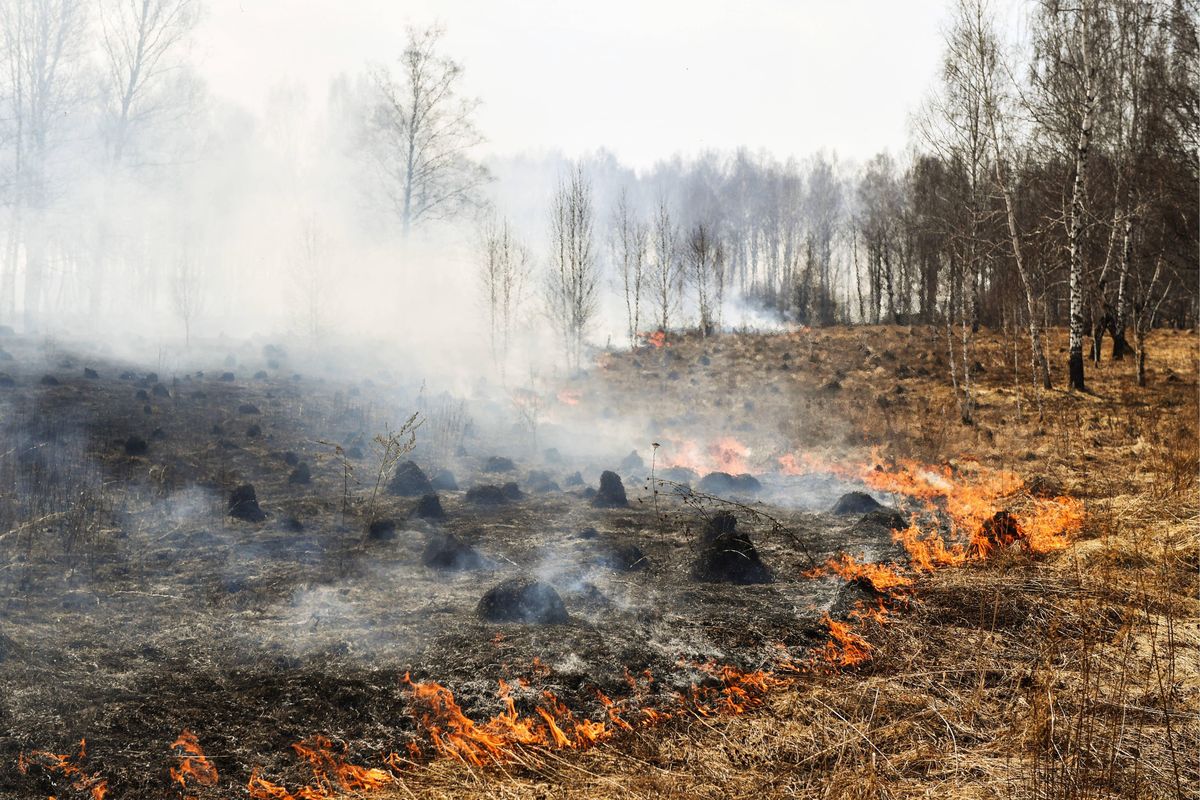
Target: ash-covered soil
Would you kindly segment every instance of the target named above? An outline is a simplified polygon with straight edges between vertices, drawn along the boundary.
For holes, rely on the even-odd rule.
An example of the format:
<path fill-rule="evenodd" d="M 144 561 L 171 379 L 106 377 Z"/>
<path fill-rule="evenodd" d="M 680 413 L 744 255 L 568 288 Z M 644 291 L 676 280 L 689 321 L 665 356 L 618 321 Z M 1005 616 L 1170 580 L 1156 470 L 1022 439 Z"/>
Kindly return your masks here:
<path fill-rule="evenodd" d="M 830 513 L 840 494 L 860 487 L 829 477 L 789 477 L 775 471 L 788 421 L 765 407 L 796 408 L 788 383 L 738 370 L 720 355 L 636 352 L 570 383 L 432 397 L 418 377 L 344 370 L 333 377 L 275 347 L 209 348 L 201 372 L 97 358 L 43 342 L 4 337 L 0 408 L 4 446 L 0 459 L 0 797 L 74 796 L 68 782 L 17 769 L 18 753 L 36 748 L 71 754 L 87 738 L 86 769 L 107 778 L 111 798 L 172 797 L 170 744 L 184 727 L 194 732 L 221 774 L 221 791 L 241 791 L 254 765 L 280 781 L 302 776 L 289 744 L 318 733 L 335 738 L 358 763 L 373 763 L 419 735 L 403 678 L 438 681 L 452 689 L 467 714 L 478 719 L 498 713 L 497 680 L 514 684 L 518 708 L 530 709 L 548 688 L 580 717 L 605 718 L 594 691 L 628 695 L 628 675 L 653 675 L 645 704 L 706 680 L 705 661 L 757 670 L 779 658 L 781 645 L 799 662 L 822 636 L 821 615 L 846 613 L 854 594 L 837 578 L 806 578 L 802 573 L 840 551 L 896 559 L 888 527 L 877 518 Z M 411 458 L 443 488 L 451 471 L 458 488 L 437 490 L 444 519 L 417 516 L 418 497 L 391 493 L 392 464 L 374 436 L 399 429 L 413 411 L 423 415 Z M 560 596 L 567 620 L 546 624 L 482 619 L 476 609 L 487 590 L 518 577 L 548 585 Z M 719 511 L 731 511 L 772 580 L 749 584 L 715 581 L 703 568 Z M 251 522 L 228 514 L 231 491 L 251 483 L 264 518 Z M 628 507 L 594 502 L 603 469 L 622 474 Z M 719 539 L 716 563 L 731 552 L 728 539 Z M 653 494 L 650 478 L 670 480 Z"/>

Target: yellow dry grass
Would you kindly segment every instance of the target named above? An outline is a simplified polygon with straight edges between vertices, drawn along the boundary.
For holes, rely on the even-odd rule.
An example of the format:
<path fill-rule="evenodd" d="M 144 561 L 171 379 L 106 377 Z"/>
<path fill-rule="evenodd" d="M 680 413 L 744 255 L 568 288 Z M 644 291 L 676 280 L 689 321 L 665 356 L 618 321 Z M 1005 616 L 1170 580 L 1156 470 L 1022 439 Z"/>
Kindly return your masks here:
<path fill-rule="evenodd" d="M 889 388 L 892 372 L 869 356 L 887 351 L 886 363 L 924 364 L 931 335 L 897 327 L 776 336 L 766 346 L 811 352 L 811 369 L 796 390 L 801 396 L 839 369 L 844 389 L 821 413 L 839 415 L 838 442 L 831 439 L 832 426 L 797 423 L 791 433 L 796 446 L 847 453 L 851 442 L 882 445 L 886 453 L 936 460 L 970 457 L 1008 468 L 1086 500 L 1089 520 L 1074 545 L 1048 558 L 1007 554 L 987 564 L 935 573 L 920 580 L 911 608 L 888 625 L 865 628 L 875 658 L 856 672 L 799 675 L 755 713 L 732 717 L 676 720 L 662 727 L 636 731 L 584 753 L 526 751 L 507 764 L 480 769 L 445 760 L 410 768 L 387 796 L 434 798 L 1028 798 L 1199 797 L 1200 704 L 1197 499 L 1197 337 L 1191 333 L 1159 332 L 1150 338 L 1150 386 L 1134 386 L 1132 359 L 1089 369 L 1089 395 L 1030 388 L 1022 339 L 981 334 L 976 355 L 982 364 L 975 425 L 962 425 L 944 371 L 907 383 L 910 402 L 901 408 L 870 402 Z M 1048 352 L 1061 354 L 1066 337 L 1054 331 Z"/>

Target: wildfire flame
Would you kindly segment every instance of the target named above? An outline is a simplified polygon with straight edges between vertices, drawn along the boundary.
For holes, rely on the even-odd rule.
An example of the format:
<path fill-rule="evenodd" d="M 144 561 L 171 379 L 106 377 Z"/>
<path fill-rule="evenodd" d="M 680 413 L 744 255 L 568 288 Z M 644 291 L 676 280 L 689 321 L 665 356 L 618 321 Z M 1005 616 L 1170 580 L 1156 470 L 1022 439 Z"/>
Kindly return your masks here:
<path fill-rule="evenodd" d="M 190 784 L 197 786 L 214 786 L 218 780 L 218 773 L 215 767 L 206 757 L 195 734 L 184 728 L 171 746 L 176 752 L 180 764 L 169 768 L 171 778 L 178 783 L 182 789 L 187 790 Z"/>
<path fill-rule="evenodd" d="M 852 467 L 834 463 L 808 453 L 786 454 L 778 459 L 781 472 L 794 475 L 822 472 L 860 480 L 870 488 L 908 498 L 918 506 L 905 529 L 893 532 L 893 539 L 906 549 L 912 571 L 926 572 L 992 556 L 999 549 L 1017 544 L 1032 553 L 1045 553 L 1064 548 L 1085 519 L 1082 502 L 1070 497 L 1034 498 L 1023 495 L 1024 481 L 1012 471 L 987 468 L 973 461 L 964 461 L 955 470 L 949 466 L 932 466 L 904 459 L 885 462 L 878 452 L 873 452 L 870 461 Z M 895 565 L 862 563 L 843 553 L 805 574 L 812 577 L 831 573 L 867 583 L 882 596 L 873 607 L 860 602 L 850 614 L 852 620 L 885 623 L 888 613 L 887 604 L 911 588 L 913 581 Z M 859 665 L 870 657 L 871 646 L 846 623 L 826 618 L 822 620 L 830 636 L 820 656 L 828 666 L 843 667 Z"/>
<path fill-rule="evenodd" d="M 817 667 L 839 669 L 861 665 L 871 658 L 871 645 L 854 627 L 862 622 L 886 623 L 890 604 L 905 598 L 915 581 L 900 565 L 867 562 L 843 553 L 805 574 L 810 577 L 833 574 L 869 585 L 880 596 L 857 603 L 846 622 L 821 617 L 829 638 L 808 662 L 793 662 L 785 646 L 776 645 L 781 654 L 770 671 L 746 671 L 713 662 L 692 665 L 708 676 L 701 684 L 674 694 L 676 706 L 664 708 L 648 703 L 655 679 L 649 670 L 624 676 L 631 694 L 618 701 L 595 689 L 606 720 L 578 718 L 553 692 L 542 690 L 530 715 L 517 711 L 513 687 L 501 679 L 497 695 L 503 710 L 480 724 L 465 715 L 450 689 L 433 681 L 415 682 L 404 676 L 418 721 L 435 753 L 479 766 L 505 761 L 523 748 L 584 749 L 636 728 L 654 725 L 680 715 L 739 714 L 762 705 L 771 689 L 789 682 L 778 675 Z M 902 460 L 885 462 L 874 453 L 869 463 L 844 467 L 804 453 L 779 458 L 781 472 L 792 474 L 820 471 L 856 478 L 875 490 L 907 497 L 916 507 L 907 527 L 892 534 L 909 554 L 909 571 L 921 572 L 989 557 L 999 548 L 1017 544 L 1031 552 L 1042 553 L 1064 548 L 1084 521 L 1083 504 L 1070 497 L 1032 498 L 1023 493 L 1024 483 L 1016 474 L 965 461 L 954 468 Z M 407 742 L 408 760 L 392 751 L 382 759 L 388 770 L 350 764 L 328 737 L 317 735 L 292 745 L 293 751 L 310 766 L 311 783 L 294 792 L 252 770 L 246 789 L 251 800 L 333 800 L 345 793 L 366 794 L 395 782 L 393 773 L 422 758 L 422 746 Z M 18 754 L 18 768 L 23 775 L 33 766 L 70 780 L 73 790 L 88 793 L 93 800 L 105 800 L 108 781 L 83 769 L 87 741 L 81 740 L 78 754 L 71 756 L 36 750 Z M 743 472 L 750 450 L 732 437 L 722 437 L 704 449 L 692 442 L 679 443 L 666 465 Z M 171 745 L 178 764 L 169 768 L 170 776 L 184 791 L 217 785 L 218 771 L 205 755 L 195 734 L 185 728 Z M 551 669 L 535 658 L 531 675 L 545 679 Z M 517 679 L 522 690 L 532 692 L 528 678 Z M 572 396 L 563 392 L 558 399 L 570 405 Z"/>
<path fill-rule="evenodd" d="M 706 446 L 692 440 L 667 441 L 662 444 L 663 457 L 662 466 L 687 468 L 701 474 L 717 471 L 738 474 L 750 472 L 747 459 L 751 454 L 751 449 L 732 436 L 725 436 L 716 439 Z"/>
<path fill-rule="evenodd" d="M 249 796 L 255 800 L 333 800 L 345 792 L 360 794 L 375 791 L 394 782 L 391 772 L 383 769 L 363 767 L 349 763 L 340 755 L 334 752 L 332 740 L 324 736 L 317 735 L 292 745 L 293 751 L 308 763 L 313 774 L 313 778 L 309 785 L 292 794 L 286 788 L 263 778 L 257 768 L 253 770 L 247 786 Z"/>
<path fill-rule="evenodd" d="M 638 335 L 647 345 L 657 349 L 670 346 L 670 342 L 668 341 L 666 332 L 662 329 L 651 332 L 643 332 Z"/>
<path fill-rule="evenodd" d="M 485 723 L 478 724 L 465 715 L 448 688 L 433 681 L 414 682 L 406 676 L 405 681 L 415 700 L 422 708 L 419 719 L 437 753 L 479 766 L 503 760 L 518 746 L 534 746 L 552 749 L 582 749 L 612 736 L 612 729 L 603 722 L 577 719 L 551 691 L 542 692 L 542 704 L 535 708 L 536 717 L 523 717 L 516 709 L 511 687 L 501 679 L 498 694 L 505 709 Z M 616 712 L 609 709 L 610 720 Z"/>
<path fill-rule="evenodd" d="M 854 632 L 849 624 L 834 620 L 826 614 L 821 620 L 828 632 L 829 638 L 820 654 L 824 663 L 838 667 L 852 667 L 863 663 L 870 659 L 871 646 L 863 637 Z"/>
<path fill-rule="evenodd" d="M 987 524 L 1001 511 L 1012 511 L 1014 536 L 1029 552 L 1044 553 L 1065 548 L 1084 520 L 1083 503 L 1071 497 L 1041 498 L 1021 497 L 1025 482 L 1012 471 L 984 467 L 976 462 L 964 461 L 955 470 L 948 466 L 932 466 L 905 459 L 891 461 L 887 466 L 876 451 L 869 461 L 854 467 L 840 466 L 808 453 L 786 454 L 778 459 L 781 473 L 795 475 L 820 472 L 858 479 L 875 490 L 910 498 L 924 512 L 927 524 L 923 527 L 919 515 L 914 514 L 909 527 L 893 536 L 907 550 L 914 568 L 922 572 L 990 556 L 999 545 L 989 533 Z M 939 530 L 942 523 L 950 530 L 949 543 Z"/>
<path fill-rule="evenodd" d="M 564 405 L 575 406 L 579 405 L 582 398 L 582 391 L 573 389 L 561 389 L 556 396 L 558 401 Z"/>
<path fill-rule="evenodd" d="M 805 573 L 805 577 L 817 577 L 832 573 L 851 581 L 857 580 L 867 583 L 876 593 L 887 594 L 912 587 L 912 579 L 899 573 L 897 565 L 857 561 L 853 556 L 843 553 L 837 557 L 831 558 L 822 565 Z"/>
<path fill-rule="evenodd" d="M 105 800 L 107 793 L 107 780 L 96 774 L 89 774 L 82 768 L 81 763 L 86 757 L 86 739 L 81 739 L 78 753 L 74 756 L 33 749 L 27 754 L 23 751 L 18 754 L 18 769 L 21 774 L 27 774 L 29 767 L 38 766 L 52 774 L 58 774 L 65 778 L 71 779 L 71 788 L 77 791 L 87 792 L 93 800 Z"/>

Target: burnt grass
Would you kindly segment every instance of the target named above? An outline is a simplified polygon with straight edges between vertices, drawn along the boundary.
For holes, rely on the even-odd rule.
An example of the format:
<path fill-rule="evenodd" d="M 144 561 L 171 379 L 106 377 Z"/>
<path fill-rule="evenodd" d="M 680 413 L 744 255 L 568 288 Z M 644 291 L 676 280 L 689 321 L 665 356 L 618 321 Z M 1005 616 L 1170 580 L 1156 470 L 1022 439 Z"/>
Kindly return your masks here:
<path fill-rule="evenodd" d="M 827 512 L 841 492 L 857 487 L 837 481 L 788 478 L 770 471 L 779 448 L 762 447 L 755 465 L 762 490 L 738 499 L 782 524 L 730 507 L 775 580 L 753 586 L 697 580 L 692 576 L 707 518 L 727 505 L 674 487 L 656 499 L 650 491 L 650 440 L 691 430 L 701 437 L 733 432 L 750 440 L 779 441 L 779 432 L 719 381 L 705 382 L 711 408 L 662 400 L 666 369 L 634 400 L 625 388 L 606 394 L 604 368 L 588 379 L 590 411 L 574 410 L 546 422 L 546 438 L 580 424 L 568 415 L 596 414 L 596 431 L 612 452 L 546 456 L 517 436 L 464 435 L 458 453 L 435 461 L 432 448 L 411 455 L 430 476 L 450 468 L 463 488 L 438 493 L 447 518 L 433 522 L 412 514 L 420 498 L 390 494 L 372 438 L 427 401 L 401 379 L 305 378 L 285 363 L 245 354 L 232 374 L 216 352 L 204 373 L 150 374 L 150 366 L 80 356 L 30 340 L 8 338 L 10 386 L 0 388 L 4 450 L 0 461 L 0 753 L 0 797 L 79 794 L 41 770 L 17 771 L 18 753 L 36 748 L 70 754 L 87 738 L 86 770 L 104 776 L 113 798 L 170 797 L 171 743 L 184 727 L 194 732 L 221 774 L 221 791 L 243 786 L 256 765 L 273 780 L 300 786 L 310 778 L 288 746 L 315 734 L 328 735 L 360 763 L 377 764 L 381 756 L 420 738 L 403 677 L 448 685 L 468 715 L 480 720 L 501 711 L 496 681 L 529 682 L 514 696 L 527 714 L 547 688 L 579 716 L 604 719 L 594 691 L 627 695 L 626 675 L 649 670 L 655 678 L 649 705 L 705 679 L 704 661 L 757 670 L 772 663 L 782 644 L 797 661 L 822 640 L 821 614 L 845 610 L 839 578 L 806 579 L 801 573 L 842 549 L 889 561 L 897 556 L 886 527 Z M 475 613 L 486 589 L 525 575 L 555 587 L 570 617 L 566 624 L 488 623 Z M 518 482 L 532 469 L 568 491 L 525 492 L 498 505 L 467 502 L 469 488 L 494 483 L 499 452 L 511 453 Z M 630 506 L 598 509 L 590 500 L 602 470 L 617 468 L 634 445 L 647 462 L 622 471 Z M 430 540 L 449 533 L 481 555 L 473 570 L 424 565 Z M 264 518 L 228 515 L 231 491 L 251 484 Z M 378 542 L 367 535 L 371 521 L 395 520 L 395 536 Z M 612 560 L 618 550 L 639 553 L 636 571 Z M 300 461 L 310 469 L 307 484 L 288 479 Z M 570 487 L 574 472 L 583 472 L 585 487 Z"/>

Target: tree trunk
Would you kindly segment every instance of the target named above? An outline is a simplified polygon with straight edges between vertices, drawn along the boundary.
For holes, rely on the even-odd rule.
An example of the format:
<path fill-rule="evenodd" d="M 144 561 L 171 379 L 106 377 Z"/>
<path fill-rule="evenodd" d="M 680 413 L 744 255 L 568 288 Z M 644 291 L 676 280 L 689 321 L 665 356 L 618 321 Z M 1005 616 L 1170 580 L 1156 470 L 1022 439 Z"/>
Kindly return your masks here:
<path fill-rule="evenodd" d="M 1082 245 L 1084 218 L 1084 197 L 1092 124 L 1093 89 L 1092 85 L 1093 73 L 1085 40 L 1084 47 L 1085 94 L 1075 155 L 1074 174 L 1068 233 L 1068 241 L 1070 258 L 1069 293 L 1069 385 L 1074 389 L 1085 391 L 1083 343 L 1085 329 L 1083 287 L 1083 260 Z"/>
<path fill-rule="evenodd" d="M 1134 223 L 1131 216 L 1125 220 L 1121 270 L 1118 282 L 1117 302 L 1113 317 L 1111 332 L 1112 340 L 1112 360 L 1122 360 L 1125 354 L 1133 352 L 1126 339 L 1126 320 L 1128 313 L 1128 299 L 1127 284 L 1132 265 L 1133 231 Z"/>
<path fill-rule="evenodd" d="M 997 146 L 996 177 L 1001 189 L 1005 204 L 1007 223 L 1016 266 L 1025 294 L 1034 373 L 1040 377 L 1043 389 L 1048 390 L 1052 388 L 1048 364 L 1042 340 L 1038 306 L 1022 252 L 1011 191 L 1002 174 L 998 148 Z"/>
<path fill-rule="evenodd" d="M 1136 361 L 1137 367 L 1136 380 L 1138 387 L 1146 387 L 1146 381 L 1145 366 L 1146 356 L 1145 337 L 1139 333 L 1137 336 Z"/>

